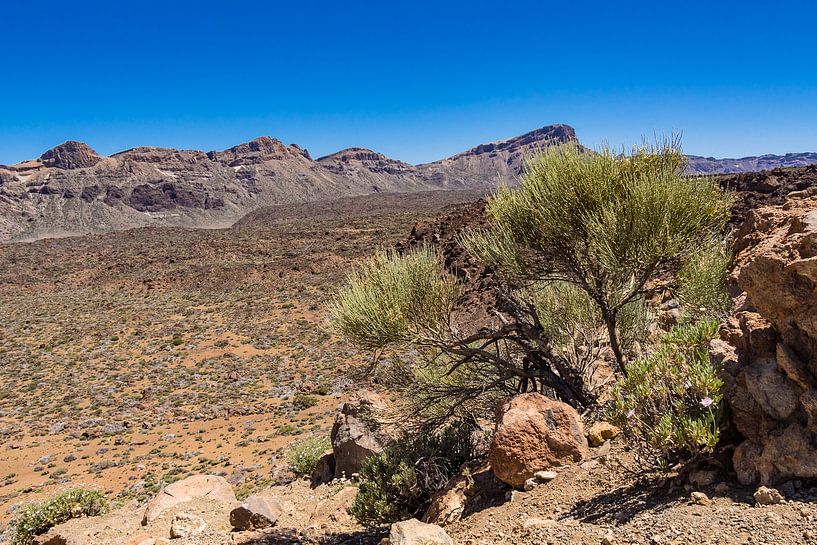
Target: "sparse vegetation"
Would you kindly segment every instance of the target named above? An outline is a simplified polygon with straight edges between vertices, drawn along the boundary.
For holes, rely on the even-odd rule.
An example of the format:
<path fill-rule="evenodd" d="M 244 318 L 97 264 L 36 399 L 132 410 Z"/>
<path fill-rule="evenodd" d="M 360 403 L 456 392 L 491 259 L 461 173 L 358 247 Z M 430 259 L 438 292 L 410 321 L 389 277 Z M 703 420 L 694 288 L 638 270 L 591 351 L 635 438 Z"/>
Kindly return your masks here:
<path fill-rule="evenodd" d="M 654 466 L 665 469 L 676 463 L 688 464 L 710 454 L 719 440 L 723 426 L 722 383 L 718 371 L 710 361 L 707 352 L 709 343 L 717 334 L 717 321 L 706 321 L 675 327 L 662 338 L 660 347 L 654 354 L 628 364 L 628 376 L 616 384 L 612 391 L 608 415 L 611 421 L 622 429 L 630 443 L 644 459 Z"/>
<path fill-rule="evenodd" d="M 287 462 L 294 472 L 298 475 L 307 475 L 311 474 L 315 467 L 318 460 L 325 451 L 331 449 L 331 443 L 328 437 L 324 436 L 316 436 L 297 441 L 290 445 L 287 450 L 286 457 Z"/>
<path fill-rule="evenodd" d="M 107 508 L 107 500 L 103 494 L 93 490 L 74 489 L 59 494 L 41 503 L 30 504 L 23 507 L 10 525 L 9 536 L 9 545 L 27 545 L 32 542 L 33 538 L 44 533 L 55 526 L 73 518 L 101 515 Z"/>
<path fill-rule="evenodd" d="M 728 312 L 732 303 L 727 287 L 727 278 L 730 258 L 726 241 L 716 238 L 704 243 L 698 251 L 691 254 L 686 258 L 678 273 L 679 295 L 687 314 L 694 319 L 700 319 L 708 317 L 720 318 Z"/>
<path fill-rule="evenodd" d="M 628 347 L 644 335 L 649 321 L 644 296 L 646 281 L 673 274 L 707 242 L 720 236 L 728 217 L 730 201 L 711 179 L 683 177 L 684 157 L 675 141 L 620 154 L 607 147 L 590 154 L 574 143 L 550 148 L 529 162 L 518 189 L 502 188 L 487 204 L 488 230 L 467 233 L 460 241 L 468 252 L 493 268 L 502 279 L 493 326 L 473 331 L 453 317 L 458 287 L 433 250 L 423 246 L 400 255 L 382 253 L 363 265 L 336 297 L 331 312 L 336 329 L 355 344 L 377 353 L 397 345 L 415 348 L 419 365 L 396 366 L 391 358 L 391 387 L 401 388 L 421 419 L 434 426 L 447 419 L 466 416 L 479 406 L 473 399 L 539 390 L 579 408 L 596 404 L 589 377 L 602 347 L 610 347 L 621 375 L 627 375 Z"/>
<path fill-rule="evenodd" d="M 429 504 L 432 495 L 441 489 L 461 466 L 473 456 L 472 434 L 474 427 L 464 422 L 457 422 L 434 433 L 425 433 L 403 437 L 377 455 L 372 456 L 365 461 L 360 473 L 359 492 L 349 512 L 362 524 L 381 524 L 414 517 L 420 518 Z"/>

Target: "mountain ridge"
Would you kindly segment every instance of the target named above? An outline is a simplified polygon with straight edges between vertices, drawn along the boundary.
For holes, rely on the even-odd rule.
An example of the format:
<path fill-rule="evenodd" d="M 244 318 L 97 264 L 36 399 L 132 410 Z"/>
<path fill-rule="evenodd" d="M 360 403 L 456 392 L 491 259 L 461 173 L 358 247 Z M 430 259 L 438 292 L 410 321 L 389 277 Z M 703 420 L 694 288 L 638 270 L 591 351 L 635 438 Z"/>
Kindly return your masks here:
<path fill-rule="evenodd" d="M 249 212 L 263 206 L 299 203 L 384 192 L 395 193 L 449 189 L 476 189 L 492 187 L 499 183 L 514 183 L 522 168 L 522 159 L 527 153 L 551 144 L 576 141 L 574 130 L 566 125 L 550 125 L 513 138 L 479 146 L 440 161 L 415 166 L 364 148 L 348 148 L 314 160 L 306 149 L 265 135 L 221 151 L 182 150 L 147 146 L 135 147 L 104 157 L 82 142 L 68 141 L 47 151 L 37 159 L 0 167 L 0 240 L 31 240 L 39 238 L 105 232 L 152 225 L 208 228 L 229 226 Z"/>
<path fill-rule="evenodd" d="M 205 228 L 227 227 L 257 208 L 379 193 L 399 193 L 435 190 L 484 190 L 503 184 L 515 185 L 524 166 L 524 158 L 550 145 L 578 141 L 574 128 L 564 124 L 551 124 L 511 138 L 480 144 L 460 153 L 430 163 L 410 164 L 363 147 L 349 147 L 313 160 L 308 150 L 265 135 L 220 151 L 185 150 L 150 146 L 134 147 L 106 156 L 97 153 L 85 143 L 71 140 L 47 150 L 38 158 L 0 167 L 0 240 L 33 240 L 39 238 L 106 232 L 153 225 Z M 730 159 L 688 156 L 690 174 L 725 174 L 817 163 L 817 153 L 795 153 Z"/>

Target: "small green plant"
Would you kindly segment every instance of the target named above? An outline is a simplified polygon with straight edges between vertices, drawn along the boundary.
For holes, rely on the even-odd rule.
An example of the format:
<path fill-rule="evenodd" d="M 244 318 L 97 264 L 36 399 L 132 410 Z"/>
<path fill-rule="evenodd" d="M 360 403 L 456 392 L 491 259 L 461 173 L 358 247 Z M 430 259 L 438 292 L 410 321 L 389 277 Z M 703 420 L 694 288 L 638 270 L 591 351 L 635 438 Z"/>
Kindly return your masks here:
<path fill-rule="evenodd" d="M 292 404 L 295 409 L 299 410 L 303 410 L 311 407 L 317 404 L 317 399 L 313 396 L 307 394 L 299 393 L 294 395 Z"/>
<path fill-rule="evenodd" d="M 322 436 L 316 436 L 294 442 L 287 450 L 286 457 L 288 463 L 294 472 L 298 475 L 308 475 L 312 473 L 319 459 L 325 451 L 331 449 L 331 443 L 328 437 Z"/>
<path fill-rule="evenodd" d="M 106 497 L 98 491 L 82 489 L 74 489 L 59 494 L 41 503 L 30 504 L 23 507 L 10 526 L 9 539 L 10 545 L 27 545 L 32 542 L 33 538 L 44 533 L 54 526 L 75 518 L 100 515 L 106 510 L 108 505 Z"/>
<path fill-rule="evenodd" d="M 448 481 L 471 456 L 473 450 L 472 437 L 473 427 L 462 422 L 456 422 L 436 433 L 420 433 L 395 442 L 381 453 L 370 457 L 365 461 L 361 470 L 359 492 L 349 512 L 362 524 L 381 524 L 414 517 L 419 518 L 428 507 L 432 495 L 444 487 Z"/>
<path fill-rule="evenodd" d="M 628 375 L 614 387 L 608 412 L 610 421 L 621 428 L 638 454 L 657 468 L 665 470 L 674 464 L 688 464 L 710 454 L 719 440 L 723 425 L 721 381 L 717 370 L 709 360 L 707 349 L 710 340 L 716 336 L 718 322 L 706 321 L 675 327 L 662 338 L 660 346 L 653 355 L 628 364 Z"/>

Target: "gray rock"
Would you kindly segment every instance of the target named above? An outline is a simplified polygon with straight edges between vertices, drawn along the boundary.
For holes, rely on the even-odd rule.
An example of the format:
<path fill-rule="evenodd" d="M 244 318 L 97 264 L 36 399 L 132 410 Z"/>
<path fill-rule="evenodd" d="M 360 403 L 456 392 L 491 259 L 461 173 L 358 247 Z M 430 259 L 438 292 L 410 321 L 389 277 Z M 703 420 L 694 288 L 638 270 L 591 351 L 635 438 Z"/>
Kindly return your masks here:
<path fill-rule="evenodd" d="M 253 530 L 265 528 L 273 526 L 283 512 L 283 508 L 279 500 L 275 495 L 268 493 L 262 493 L 251 496 L 239 506 L 233 509 L 230 513 L 230 524 L 235 528 L 242 530 Z"/>

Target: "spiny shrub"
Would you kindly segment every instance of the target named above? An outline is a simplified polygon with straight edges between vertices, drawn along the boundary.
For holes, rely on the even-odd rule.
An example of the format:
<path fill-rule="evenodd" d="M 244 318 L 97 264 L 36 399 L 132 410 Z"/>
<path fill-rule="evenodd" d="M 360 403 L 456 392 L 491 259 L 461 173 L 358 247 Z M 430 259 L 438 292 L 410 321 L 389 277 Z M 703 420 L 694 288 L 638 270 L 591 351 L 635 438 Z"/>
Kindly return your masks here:
<path fill-rule="evenodd" d="M 361 524 L 381 524 L 421 516 L 428 507 L 432 495 L 443 488 L 448 481 L 471 456 L 474 447 L 472 441 L 474 427 L 463 422 L 456 422 L 435 433 L 422 433 L 410 436 L 394 443 L 379 454 L 369 457 L 364 463 L 360 473 L 359 493 L 349 511 Z"/>
<path fill-rule="evenodd" d="M 106 510 L 108 505 L 106 497 L 98 491 L 82 489 L 72 489 L 54 496 L 44 502 L 25 505 L 10 525 L 9 540 L 10 545 L 27 545 L 32 542 L 34 537 L 44 533 L 53 527 L 74 518 L 100 515 Z"/>
<path fill-rule="evenodd" d="M 722 396 L 722 382 L 708 356 L 708 345 L 717 333 L 717 321 L 702 321 L 694 324 L 676 326 L 663 337 L 657 351 L 651 356 L 634 361 L 627 366 L 628 374 L 614 387 L 607 417 L 616 425 L 621 427 L 636 452 L 659 469 L 666 469 L 675 464 L 688 464 L 710 454 L 719 440 L 723 425 Z"/>
<path fill-rule="evenodd" d="M 324 452 L 331 448 L 331 443 L 328 437 L 322 436 L 317 436 L 294 442 L 287 450 L 286 458 L 288 463 L 294 472 L 298 475 L 307 475 L 311 474 L 315 467 L 318 460 Z"/>

